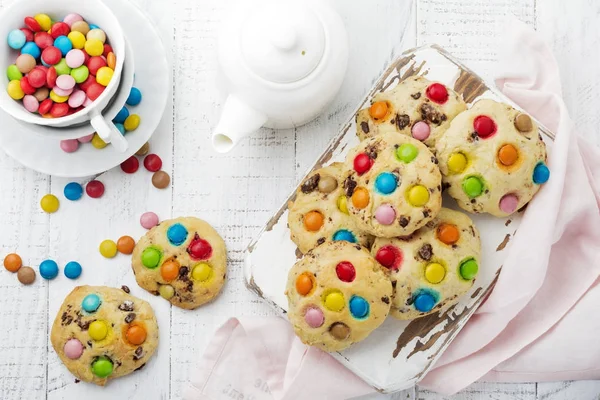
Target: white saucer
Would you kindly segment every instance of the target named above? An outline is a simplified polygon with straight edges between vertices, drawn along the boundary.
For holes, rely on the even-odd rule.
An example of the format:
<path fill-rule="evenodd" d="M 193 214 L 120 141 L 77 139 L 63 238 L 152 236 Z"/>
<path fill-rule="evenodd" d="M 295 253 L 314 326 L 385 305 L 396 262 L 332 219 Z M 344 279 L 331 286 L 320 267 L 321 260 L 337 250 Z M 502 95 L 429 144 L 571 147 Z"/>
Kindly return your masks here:
<path fill-rule="evenodd" d="M 89 144 L 82 144 L 75 153 L 66 153 L 59 148 L 60 140 L 49 135 L 36 134 L 33 127 L 21 124 L 0 110 L 0 145 L 7 154 L 25 166 L 40 172 L 54 176 L 75 178 L 96 175 L 115 167 L 131 156 L 149 140 L 160 121 L 164 112 L 170 92 L 170 71 L 166 53 L 159 34 L 143 12 L 127 0 L 104 0 L 121 22 L 126 37 L 133 50 L 135 69 L 135 86 L 141 90 L 144 97 L 139 106 L 129 107 L 131 112 L 141 115 L 141 123 L 138 129 L 125 135 L 130 146 L 126 152 L 120 153 L 110 145 L 100 151 Z"/>

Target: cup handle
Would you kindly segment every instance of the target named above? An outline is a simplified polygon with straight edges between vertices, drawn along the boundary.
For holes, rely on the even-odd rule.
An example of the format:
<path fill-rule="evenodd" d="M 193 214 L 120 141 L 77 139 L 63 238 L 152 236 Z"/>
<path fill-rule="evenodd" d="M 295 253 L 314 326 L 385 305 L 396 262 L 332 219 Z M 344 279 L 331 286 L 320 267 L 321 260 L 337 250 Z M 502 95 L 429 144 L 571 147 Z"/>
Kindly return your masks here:
<path fill-rule="evenodd" d="M 90 122 L 92 126 L 103 141 L 107 143 L 111 143 L 119 152 L 125 152 L 128 148 L 128 142 L 121 133 L 115 126 L 112 122 L 107 122 L 105 118 L 99 113 L 93 113 Z"/>

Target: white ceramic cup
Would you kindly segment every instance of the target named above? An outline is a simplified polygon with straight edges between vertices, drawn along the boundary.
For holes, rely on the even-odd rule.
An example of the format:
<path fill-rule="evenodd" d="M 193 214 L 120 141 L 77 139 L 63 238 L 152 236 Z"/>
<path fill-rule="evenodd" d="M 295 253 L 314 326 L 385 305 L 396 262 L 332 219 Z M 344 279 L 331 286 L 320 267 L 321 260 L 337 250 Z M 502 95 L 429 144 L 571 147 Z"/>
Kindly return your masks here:
<path fill-rule="evenodd" d="M 122 29 L 116 17 L 101 0 L 28 0 L 27 2 L 15 1 L 0 14 L 0 37 L 4 42 L 0 47 L 0 68 L 4 70 L 11 64 L 15 62 L 18 52 L 10 48 L 5 41 L 10 31 L 24 26 L 24 18 L 41 13 L 48 14 L 52 19 L 60 20 L 65 16 L 71 13 L 80 14 L 87 22 L 98 26 L 104 31 L 116 57 L 117 64 L 112 79 L 102 94 L 89 106 L 74 114 L 59 118 L 44 118 L 36 113 L 30 113 L 25 109 L 20 101 L 13 100 L 7 93 L 6 89 L 8 82 L 8 78 L 0 76 L 0 107 L 15 119 L 27 123 L 58 128 L 71 126 L 89 121 L 97 133 L 105 142 L 110 143 L 119 151 L 124 152 L 128 146 L 127 141 L 113 123 L 102 115 L 102 111 L 108 104 L 117 91 L 123 70 L 123 65 L 126 54 L 124 37 Z"/>

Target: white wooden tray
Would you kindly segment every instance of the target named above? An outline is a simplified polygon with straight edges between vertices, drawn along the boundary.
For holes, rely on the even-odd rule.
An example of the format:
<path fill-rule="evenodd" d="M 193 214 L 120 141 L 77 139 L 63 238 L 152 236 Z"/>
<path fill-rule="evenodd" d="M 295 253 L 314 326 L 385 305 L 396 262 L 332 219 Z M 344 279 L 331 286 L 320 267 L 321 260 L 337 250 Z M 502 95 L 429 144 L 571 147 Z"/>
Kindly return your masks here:
<path fill-rule="evenodd" d="M 365 340 L 342 352 L 331 354 L 340 362 L 381 392 L 391 392 L 405 389 L 416 384 L 433 365 L 493 287 L 505 257 L 506 246 L 520 224 L 521 216 L 520 212 L 508 218 L 497 218 L 487 215 L 470 215 L 480 232 L 482 241 L 482 263 L 477 280 L 472 288 L 457 304 L 444 308 L 440 312 L 411 321 L 400 321 L 390 317 Z M 269 303 L 284 316 L 287 309 L 287 300 L 284 294 L 288 271 L 297 260 L 299 253 L 291 240 L 287 222 L 287 200 L 266 225 L 255 240 L 251 242 L 246 251 L 245 275 L 247 287 Z M 424 75 L 430 80 L 442 82 L 462 95 L 465 101 L 470 104 L 481 98 L 490 98 L 517 106 L 446 52 L 435 44 L 407 51 L 390 65 L 357 110 L 366 106 L 374 94 L 395 86 L 397 82 L 414 75 Z M 308 173 L 332 162 L 344 160 L 347 150 L 357 144 L 354 113 Z M 555 136 L 539 123 L 541 132 L 548 147 Z M 454 200 L 444 195 L 443 206 L 458 209 Z M 290 199 L 295 195 L 295 187 Z"/>

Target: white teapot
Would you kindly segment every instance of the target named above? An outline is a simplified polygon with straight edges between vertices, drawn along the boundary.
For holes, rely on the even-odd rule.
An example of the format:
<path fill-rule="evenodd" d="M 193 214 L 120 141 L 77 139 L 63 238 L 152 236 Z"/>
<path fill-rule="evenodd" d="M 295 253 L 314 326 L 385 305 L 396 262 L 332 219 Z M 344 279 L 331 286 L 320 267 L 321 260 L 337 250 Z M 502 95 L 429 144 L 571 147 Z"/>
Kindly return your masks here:
<path fill-rule="evenodd" d="M 348 58 L 348 44 L 346 31 L 340 16 L 323 0 L 264 0 L 260 1 L 241 1 L 223 24 L 219 37 L 218 56 L 227 96 L 220 119 L 212 135 L 212 140 L 215 150 L 223 153 L 229 151 L 243 138 L 263 126 L 274 128 L 290 128 L 304 124 L 315 118 L 333 100 L 341 85 L 346 71 Z"/>

